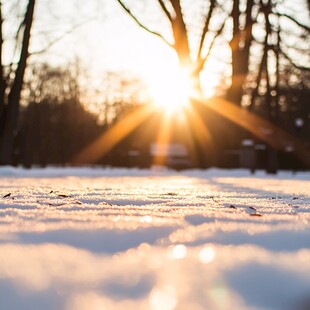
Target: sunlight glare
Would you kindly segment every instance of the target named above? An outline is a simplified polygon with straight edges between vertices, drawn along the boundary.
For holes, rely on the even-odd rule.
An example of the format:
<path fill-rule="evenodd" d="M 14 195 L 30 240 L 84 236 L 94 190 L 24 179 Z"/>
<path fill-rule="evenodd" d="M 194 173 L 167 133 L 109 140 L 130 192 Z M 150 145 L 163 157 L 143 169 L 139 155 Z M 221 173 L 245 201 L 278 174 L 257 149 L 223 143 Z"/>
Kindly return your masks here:
<path fill-rule="evenodd" d="M 154 105 L 159 108 L 163 110 L 168 114 L 171 114 L 181 110 L 185 107 L 189 105 L 189 99 L 192 94 L 194 90 L 193 82 L 190 76 L 189 71 L 183 68 L 172 66 L 174 67 L 167 68 L 164 73 L 158 74 L 154 74 L 150 83 L 150 90 Z"/>
<path fill-rule="evenodd" d="M 141 222 L 144 223 L 152 223 L 153 220 L 151 216 L 145 215 L 147 216 L 143 216 L 141 219 Z"/>
<path fill-rule="evenodd" d="M 201 262 L 207 264 L 212 262 L 215 258 L 216 254 L 214 248 L 210 246 L 206 246 L 201 250 L 199 254 L 199 259 L 200 257 Z"/>
<path fill-rule="evenodd" d="M 177 304 L 177 300 L 176 293 L 174 288 L 168 285 L 163 286 L 165 287 L 159 288 L 154 288 L 151 293 L 149 298 L 149 302 L 152 310 L 174 310 Z"/>
<path fill-rule="evenodd" d="M 187 250 L 186 246 L 182 244 L 177 244 L 179 245 L 174 246 L 172 250 L 172 252 L 173 258 L 177 259 L 181 259 L 185 258 L 187 254 Z"/>

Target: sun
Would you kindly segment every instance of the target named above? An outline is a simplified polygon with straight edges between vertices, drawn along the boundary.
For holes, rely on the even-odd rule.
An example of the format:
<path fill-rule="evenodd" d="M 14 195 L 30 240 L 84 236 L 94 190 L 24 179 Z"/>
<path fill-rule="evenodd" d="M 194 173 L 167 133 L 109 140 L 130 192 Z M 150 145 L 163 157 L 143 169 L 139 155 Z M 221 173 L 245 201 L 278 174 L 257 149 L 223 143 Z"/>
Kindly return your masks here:
<path fill-rule="evenodd" d="M 178 66 L 166 68 L 161 72 L 154 74 L 149 85 L 150 92 L 153 103 L 158 109 L 160 109 L 169 114 L 173 114 L 179 112 L 189 105 L 189 99 L 193 93 L 194 89 L 193 85 L 193 81 L 190 76 L 189 70 L 187 70 Z"/>

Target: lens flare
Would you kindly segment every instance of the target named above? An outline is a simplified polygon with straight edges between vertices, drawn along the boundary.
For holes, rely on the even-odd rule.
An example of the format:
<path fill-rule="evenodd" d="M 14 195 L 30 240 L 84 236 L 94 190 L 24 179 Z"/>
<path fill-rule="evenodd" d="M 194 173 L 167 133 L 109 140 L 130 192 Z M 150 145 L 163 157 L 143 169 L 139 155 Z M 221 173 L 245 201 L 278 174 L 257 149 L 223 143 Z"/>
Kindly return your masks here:
<path fill-rule="evenodd" d="M 168 114 L 174 114 L 181 110 L 189 105 L 189 99 L 193 92 L 193 82 L 187 69 L 180 68 L 178 67 L 173 69 L 168 70 L 160 76 L 154 76 L 153 80 L 150 86 L 150 90 L 154 105 L 160 109 L 164 110 Z"/>
<path fill-rule="evenodd" d="M 201 261 L 201 262 L 206 264 L 210 263 L 215 259 L 216 255 L 216 251 L 212 248 L 214 247 L 206 246 L 199 252 L 199 258 Z"/>
<path fill-rule="evenodd" d="M 177 299 L 175 290 L 173 287 L 166 285 L 166 286 L 159 288 L 154 288 L 151 293 L 149 298 L 149 302 L 152 310 L 174 310 L 177 304 Z"/>
<path fill-rule="evenodd" d="M 172 250 L 172 254 L 173 258 L 178 259 L 182 259 L 186 257 L 187 253 L 187 249 L 185 245 L 181 244 L 174 246 Z"/>

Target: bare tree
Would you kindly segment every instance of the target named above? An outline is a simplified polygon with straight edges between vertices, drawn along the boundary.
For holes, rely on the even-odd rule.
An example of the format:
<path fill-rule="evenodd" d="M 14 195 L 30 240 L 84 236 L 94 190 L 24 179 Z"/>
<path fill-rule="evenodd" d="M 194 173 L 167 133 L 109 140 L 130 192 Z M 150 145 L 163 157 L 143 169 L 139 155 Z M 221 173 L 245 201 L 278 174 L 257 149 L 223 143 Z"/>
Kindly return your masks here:
<path fill-rule="evenodd" d="M 32 31 L 35 7 L 39 4 L 36 0 L 29 0 L 25 1 L 15 0 L 14 3 L 4 1 L 0 2 L 0 164 L 11 164 L 12 162 L 14 147 L 14 138 L 17 132 L 18 118 L 21 98 L 27 65 L 29 61 L 30 56 L 44 53 L 51 47 L 68 35 L 95 18 L 90 16 L 86 17 L 82 14 L 73 21 L 69 21 L 70 26 L 62 27 L 62 30 L 53 32 L 53 26 L 47 31 L 42 33 L 38 31 L 34 35 Z M 8 57 L 1 57 L 8 51 L 4 49 L 4 40 L 6 39 L 12 43 L 14 39 L 15 48 L 13 52 L 11 63 L 4 63 L 4 58 L 7 60 Z M 35 50 L 30 52 L 30 41 L 35 35 L 45 42 L 41 42 Z M 12 22 L 8 16 L 3 16 L 3 8 L 10 6 L 14 13 L 14 22 Z M 11 28 L 8 35 L 8 27 L 4 23 L 16 26 Z M 55 16 L 49 12 L 53 19 L 57 20 L 57 13 Z M 22 14 L 21 11 L 25 4 L 25 9 Z M 7 8 L 5 13 L 8 14 Z"/>
<path fill-rule="evenodd" d="M 253 12 L 256 5 L 255 1 L 251 0 L 246 0 L 246 9 L 242 12 L 240 8 L 241 6 L 240 0 L 234 0 L 232 5 L 231 16 L 233 22 L 232 37 L 230 43 L 232 63 L 232 68 L 231 85 L 227 92 L 227 96 L 228 100 L 235 103 L 240 105 L 243 93 L 243 86 L 249 71 L 250 50 L 253 40 L 253 35 L 252 30 L 255 23 L 255 19 L 253 15 Z M 244 21 L 245 22 L 241 23 L 241 16 L 245 15 Z"/>
<path fill-rule="evenodd" d="M 22 108 L 20 114 L 20 120 L 19 124 L 20 128 L 17 141 L 17 147 L 18 151 L 15 161 L 30 168 L 32 164 L 63 164 L 68 163 L 73 156 L 94 139 L 102 132 L 103 128 L 97 124 L 98 116 L 88 111 L 85 106 L 80 97 L 80 91 L 78 83 L 80 71 L 77 64 L 70 64 L 66 67 L 53 67 L 46 63 L 41 64 L 29 65 L 29 71 L 31 71 L 31 79 L 26 79 L 25 86 L 28 92 L 27 99 L 28 103 L 27 107 Z"/>
<path fill-rule="evenodd" d="M 19 33 L 21 33 L 20 46 L 20 53 L 17 65 L 13 75 L 11 71 L 9 76 L 6 76 L 3 68 L 2 57 L 0 60 L 0 120 L 1 125 L 0 132 L 0 164 L 12 164 L 12 159 L 14 140 L 14 135 L 17 125 L 20 99 L 21 95 L 27 62 L 29 55 L 29 47 L 34 14 L 35 0 L 29 0 L 24 17 L 19 27 L 17 37 Z M 3 51 L 3 20 L 1 8 L 1 1 L 0 4 L 0 45 L 1 55 Z M 10 77 L 12 80 L 9 84 Z"/>
<path fill-rule="evenodd" d="M 253 51 L 253 45 L 263 45 L 260 63 L 256 82 L 258 86 L 263 78 L 274 80 L 267 72 L 270 66 L 268 65 L 271 51 L 279 48 L 278 53 L 287 59 L 294 66 L 303 69 L 308 66 L 299 65 L 286 51 L 289 49 L 284 46 L 285 38 L 277 48 L 275 43 L 270 43 L 277 32 L 277 28 L 274 22 L 278 19 L 289 21 L 293 28 L 299 28 L 309 34 L 309 26 L 301 22 L 294 16 L 294 12 L 290 12 L 286 9 L 285 13 L 281 12 L 281 8 L 285 7 L 285 1 L 267 0 L 241 0 L 225 1 L 211 0 L 204 2 L 209 4 L 205 11 L 202 10 L 203 14 L 200 36 L 198 40 L 198 47 L 193 47 L 190 43 L 190 27 L 185 10 L 189 7 L 184 5 L 185 1 L 179 0 L 152 0 L 160 6 L 163 14 L 169 22 L 173 39 L 172 43 L 161 33 L 153 30 L 143 22 L 143 13 L 136 13 L 134 5 L 129 6 L 130 0 L 116 0 L 138 25 L 150 33 L 159 37 L 176 51 L 181 65 L 186 66 L 191 68 L 191 73 L 196 79 L 199 85 L 199 75 L 203 68 L 209 56 L 217 38 L 222 35 L 224 27 L 230 35 L 229 45 L 231 50 L 231 83 L 226 95 L 227 100 L 241 106 L 244 90 L 249 74 L 253 74 L 251 70 L 252 55 L 258 51 Z M 215 31 L 212 27 L 212 20 L 222 20 Z M 206 47 L 206 38 L 212 36 L 211 43 Z M 219 12 L 226 12 L 227 18 L 219 17 Z M 232 21 L 232 27 L 226 26 L 226 20 Z M 259 35 L 255 35 L 255 27 L 260 29 Z M 266 34 L 262 42 L 259 36 L 265 32 Z M 192 16 L 192 19 L 199 19 L 198 16 Z M 193 7 L 199 2 L 194 3 L 189 4 Z M 254 92 L 254 98 L 256 95 L 257 88 Z M 265 22 L 258 22 L 259 19 Z M 303 3 L 306 7 L 307 2 Z"/>
<path fill-rule="evenodd" d="M 199 76 L 209 56 L 217 38 L 222 33 L 225 26 L 226 18 L 222 20 L 217 29 L 211 29 L 211 21 L 216 12 L 220 7 L 216 0 L 210 0 L 207 8 L 205 7 L 202 8 L 202 18 L 203 22 L 202 29 L 198 42 L 198 48 L 192 48 L 190 41 L 190 30 L 183 12 L 181 0 L 171 0 L 167 1 L 161 0 L 154 0 L 160 7 L 164 15 L 169 22 L 173 39 L 173 43 L 166 39 L 164 35 L 159 32 L 154 31 L 149 27 L 143 23 L 140 19 L 126 3 L 121 0 L 117 0 L 117 1 L 133 20 L 141 27 L 148 32 L 162 39 L 162 40 L 176 51 L 180 64 L 187 69 L 195 81 L 198 91 L 200 88 Z M 211 43 L 206 48 L 206 39 L 207 35 L 212 35 Z M 191 55 L 195 52 L 195 56 Z"/>
<path fill-rule="evenodd" d="M 308 26 L 298 21 L 294 16 L 294 12 L 290 12 L 286 9 L 286 13 L 282 13 L 283 9 L 277 1 L 266 0 L 268 1 L 259 0 L 259 13 L 262 17 L 261 28 L 264 32 L 264 38 L 260 41 L 253 37 L 253 45 L 260 46 L 262 51 L 260 55 L 256 55 L 259 60 L 253 71 L 247 73 L 256 77 L 253 89 L 251 95 L 251 100 L 249 107 L 253 110 L 258 106 L 264 106 L 265 114 L 269 119 L 276 121 L 279 115 L 279 103 L 280 99 L 287 101 L 288 99 L 287 93 L 281 97 L 281 89 L 290 85 L 285 86 L 289 80 L 299 80 L 301 88 L 310 72 L 309 63 L 310 58 L 309 47 L 309 41 L 305 40 L 309 34 L 310 30 Z M 293 44 L 288 42 L 295 42 Z"/>

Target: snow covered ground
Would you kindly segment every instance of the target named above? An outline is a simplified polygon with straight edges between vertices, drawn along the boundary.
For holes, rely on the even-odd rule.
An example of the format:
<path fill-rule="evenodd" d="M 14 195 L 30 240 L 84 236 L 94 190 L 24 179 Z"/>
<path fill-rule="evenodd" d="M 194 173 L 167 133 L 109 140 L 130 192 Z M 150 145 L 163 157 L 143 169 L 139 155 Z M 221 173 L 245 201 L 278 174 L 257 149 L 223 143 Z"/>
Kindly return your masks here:
<path fill-rule="evenodd" d="M 277 176 L 268 176 L 261 172 L 253 175 L 243 170 L 218 170 L 174 172 L 162 170 L 145 170 L 70 168 L 62 169 L 56 168 L 25 170 L 2 166 L 0 170 L 0 310 L 56 309 L 79 310 L 116 309 L 120 310 L 143 309 L 157 310 L 254 309 L 305 310 L 310 308 L 310 174 L 282 172 Z"/>

